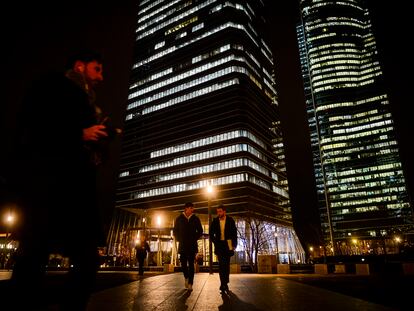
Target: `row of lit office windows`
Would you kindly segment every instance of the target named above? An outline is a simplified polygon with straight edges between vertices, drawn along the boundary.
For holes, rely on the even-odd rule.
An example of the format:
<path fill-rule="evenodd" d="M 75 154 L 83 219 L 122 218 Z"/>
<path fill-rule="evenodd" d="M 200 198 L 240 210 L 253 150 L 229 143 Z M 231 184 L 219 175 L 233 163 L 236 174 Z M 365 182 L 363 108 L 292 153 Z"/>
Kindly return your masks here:
<path fill-rule="evenodd" d="M 166 0 L 144 0 L 139 3 L 139 5 L 140 9 L 138 13 L 138 15 L 140 15 L 144 13 L 148 10 L 152 8 L 165 1 Z M 144 5 L 150 1 L 152 2 L 147 6 L 145 8 Z"/>
<path fill-rule="evenodd" d="M 251 65 L 248 60 L 243 57 L 236 57 L 234 54 L 226 58 L 222 58 L 214 62 L 204 65 L 201 71 L 196 68 L 188 71 L 170 79 L 151 86 L 150 88 L 155 89 L 157 84 L 160 87 L 167 86 L 171 79 L 175 82 L 181 79 L 187 78 L 190 76 L 222 64 L 224 59 L 226 59 L 229 61 L 233 60 L 237 60 L 243 62 L 259 77 L 261 76 L 254 66 Z M 192 65 L 202 60 L 204 60 L 222 53 L 226 51 L 230 50 L 231 47 L 245 52 L 249 56 L 251 60 L 255 62 L 258 68 L 262 67 L 252 54 L 245 50 L 242 45 L 238 44 L 227 44 L 218 48 L 203 54 L 196 56 L 191 59 Z M 173 72 L 173 68 L 169 68 L 159 72 L 151 75 L 141 80 L 134 83 L 129 88 L 132 89 L 148 82 L 154 81 L 160 78 L 165 78 L 165 76 Z M 274 79 L 270 75 L 263 66 L 262 71 L 267 76 L 262 78 L 271 91 L 276 95 L 276 90 L 270 84 L 266 79 L 266 77 L 274 84 Z M 144 91 L 140 90 L 137 94 L 137 92 L 131 94 L 130 97 L 138 96 L 145 92 L 152 91 L 148 88 Z"/>
<path fill-rule="evenodd" d="M 337 156 L 335 157 L 329 157 L 325 159 L 324 160 L 324 164 L 331 164 L 343 162 L 347 162 L 352 160 L 352 157 L 350 156 Z M 372 153 L 368 153 L 358 154 L 358 158 L 361 158 L 369 156 L 378 155 L 381 153 L 379 152 L 375 153 L 371 152 Z"/>
<path fill-rule="evenodd" d="M 329 117 L 330 127 L 332 129 L 337 129 L 345 127 L 351 127 L 357 124 L 363 124 L 369 122 L 374 122 L 379 120 L 392 118 L 390 113 L 379 113 L 378 109 L 372 109 L 374 110 L 366 111 L 359 113 L 346 115 L 342 115 L 333 117 Z M 345 120 L 352 120 L 350 121 L 344 121 Z"/>
<path fill-rule="evenodd" d="M 182 91 L 210 81 L 224 76 L 235 72 L 244 74 L 249 75 L 249 73 L 247 69 L 243 67 L 239 66 L 230 66 L 216 71 L 209 74 L 189 81 L 181 84 L 176 85 L 173 87 L 164 91 L 159 92 L 143 98 L 135 101 L 128 105 L 127 109 L 129 110 L 151 102 L 174 94 Z"/>
<path fill-rule="evenodd" d="M 321 70 L 328 70 L 337 66 L 346 66 L 349 64 L 359 67 L 361 66 L 361 62 L 359 58 L 351 59 L 341 59 L 343 58 L 339 59 L 332 60 L 332 58 L 326 60 L 322 62 L 313 61 L 313 63 L 309 68 L 309 69 L 313 74 L 313 72 L 317 72 Z"/>
<path fill-rule="evenodd" d="M 385 173 L 381 173 L 381 176 L 385 177 L 386 176 L 391 176 L 398 173 L 398 174 L 402 174 L 402 171 L 400 171 L 401 167 L 401 163 L 399 162 L 392 162 L 394 163 L 390 163 L 378 165 L 366 166 L 359 168 L 352 169 L 340 172 L 336 172 L 335 174 L 340 177 L 341 176 L 345 176 L 354 175 L 359 176 L 363 179 L 371 179 L 366 176 L 363 175 L 368 172 L 372 172 L 385 171 Z M 359 177 L 354 177 L 357 178 Z"/>
<path fill-rule="evenodd" d="M 367 172 L 356 174 L 354 170 L 349 170 L 344 173 L 335 171 L 336 172 L 329 172 L 325 175 L 327 180 L 326 182 L 327 186 L 331 187 L 335 187 L 341 185 L 345 185 L 349 183 L 359 183 L 374 182 L 384 180 L 390 183 L 399 182 L 402 175 L 402 171 L 397 169 L 393 170 L 383 170 L 377 173 L 371 173 Z"/>
<path fill-rule="evenodd" d="M 267 51 L 269 55 L 273 55 L 273 54 L 270 49 L 268 45 L 267 45 L 263 39 L 261 39 L 261 41 L 264 47 Z"/>
<path fill-rule="evenodd" d="M 349 6 L 357 9 L 363 11 L 362 7 L 358 5 L 358 3 L 352 0 L 333 1 L 319 0 L 313 0 L 312 4 L 309 6 L 303 8 L 302 13 L 305 16 L 312 12 L 314 10 L 318 11 L 322 7 L 329 6 L 336 6 L 338 7 L 340 5 L 345 6 Z"/>
<path fill-rule="evenodd" d="M 178 50 L 186 46 L 203 39 L 223 30 L 227 28 L 234 28 L 242 30 L 252 39 L 254 43 L 258 46 L 258 44 L 249 33 L 243 25 L 230 22 L 226 23 L 218 26 L 203 33 L 198 36 L 174 46 L 167 48 L 159 53 L 153 54 L 149 57 L 138 62 L 133 65 L 133 69 L 137 68 L 152 61 L 165 56 Z"/>
<path fill-rule="evenodd" d="M 346 176 L 354 174 L 359 175 L 363 174 L 367 172 L 376 172 L 384 170 L 384 171 L 391 170 L 397 170 L 401 168 L 401 163 L 397 162 L 395 163 L 391 163 L 379 165 L 367 166 L 361 168 L 351 169 L 346 171 L 338 172 L 337 173 L 338 176 Z"/>
<path fill-rule="evenodd" d="M 307 41 L 308 45 L 317 45 L 317 42 L 320 41 L 324 40 L 328 38 L 332 38 L 338 36 L 334 33 L 330 32 L 328 33 L 323 33 L 319 35 L 313 35 L 312 37 L 308 38 L 307 37 Z M 360 35 L 359 37 L 361 37 Z"/>
<path fill-rule="evenodd" d="M 331 202 L 331 208 L 336 208 L 361 205 L 364 205 L 376 203 L 397 202 L 402 201 L 395 195 L 387 195 L 389 196 L 383 195 L 385 196 L 373 197 L 361 200 L 350 200 L 338 202 Z M 355 209 L 358 210 L 358 208 Z"/>
<path fill-rule="evenodd" d="M 364 72 L 360 71 L 338 71 L 333 73 L 321 74 L 315 75 L 312 79 L 312 84 L 314 88 L 316 88 L 328 84 L 338 83 L 339 82 L 344 83 L 348 82 L 352 83 L 353 82 L 364 81 L 380 75 L 382 74 L 379 67 L 371 67 L 370 69 Z M 323 81 L 317 81 L 321 79 Z"/>
<path fill-rule="evenodd" d="M 173 72 L 173 68 L 168 68 L 166 69 L 151 75 L 147 77 L 132 84 L 129 88 L 130 89 L 132 89 L 139 86 L 152 81 L 156 80 L 165 76 Z"/>
<path fill-rule="evenodd" d="M 168 161 L 163 161 L 155 164 L 144 166 L 139 169 L 138 173 L 141 173 L 170 167 L 189 163 L 226 155 L 239 152 L 248 152 L 260 159 L 264 161 L 267 160 L 265 156 L 255 148 L 247 144 L 237 144 L 229 146 L 223 147 L 189 155 L 178 157 Z"/>
<path fill-rule="evenodd" d="M 235 183 L 246 182 L 250 182 L 255 184 L 268 190 L 272 189 L 269 184 L 263 180 L 255 176 L 250 175 L 246 173 L 241 174 L 236 174 L 217 178 L 213 178 L 209 180 L 202 180 L 192 183 L 188 183 L 175 185 L 164 187 L 156 188 L 143 191 L 136 191 L 131 194 L 131 199 L 137 199 L 149 197 L 169 194 L 187 191 L 202 189 L 210 185 L 218 186 Z"/>
<path fill-rule="evenodd" d="M 183 3 L 175 5 L 178 1 L 177 0 L 171 2 L 148 14 L 138 20 L 138 26 L 136 30 L 136 32 L 138 32 L 142 31 L 152 25 L 156 23 L 158 23 L 169 16 L 174 14 L 187 7 L 191 5 L 192 3 L 191 1 L 187 1 Z M 153 16 L 159 13 L 172 6 L 173 4 L 174 6 L 173 8 L 168 11 L 167 11 L 144 23 L 143 22 Z"/>
<path fill-rule="evenodd" d="M 223 4 L 220 4 L 211 10 L 215 12 L 220 10 L 224 7 L 230 7 L 235 8 L 244 12 L 251 21 L 252 19 L 252 18 L 249 12 L 242 4 L 230 2 L 231 1 L 227 1 Z M 253 15 L 254 15 L 254 13 L 250 6 L 246 3 L 248 8 L 249 8 Z"/>
<path fill-rule="evenodd" d="M 151 25 L 158 23 L 158 25 L 148 31 L 137 37 L 137 39 L 140 39 L 150 34 L 151 34 L 164 27 L 196 12 L 216 1 L 217 0 L 210 0 L 205 3 L 203 3 L 187 11 L 160 24 L 161 21 L 166 18 L 170 15 L 175 14 L 180 10 L 192 4 L 192 2 L 188 1 L 178 6 L 173 9 L 158 16 L 154 19 L 149 21 L 145 24 L 139 25 L 136 31 L 139 32 L 144 30 Z M 253 20 L 248 11 L 243 5 L 237 3 L 235 4 L 228 1 L 227 0 L 224 4 L 220 4 L 212 8 L 209 13 L 211 14 L 221 10 L 224 7 L 229 6 L 242 11 L 247 15 L 250 20 Z M 198 20 L 198 18 L 194 17 L 187 22 L 181 23 L 175 26 L 171 29 L 166 31 L 166 34 L 176 31 L 186 26 L 190 23 Z M 153 15 L 164 10 L 168 6 L 162 7 L 150 15 Z M 250 23 L 249 26 L 253 33 L 257 35 Z M 193 31 L 198 30 L 193 28 Z"/>
<path fill-rule="evenodd" d="M 329 65 L 334 65 L 344 63 L 342 64 L 352 63 L 359 64 L 361 61 L 361 57 L 360 53 L 357 52 L 353 53 L 343 53 L 341 50 L 341 53 L 336 54 L 332 54 L 324 56 L 319 56 L 312 57 L 310 54 L 309 59 L 309 63 L 311 72 L 314 68 L 317 68 L 322 66 L 323 65 L 325 67 Z"/>
<path fill-rule="evenodd" d="M 378 188 L 386 186 L 390 183 L 388 182 L 390 181 L 386 180 L 364 181 L 354 182 L 354 178 L 347 178 L 348 182 L 344 182 L 343 183 L 344 179 L 339 179 L 338 181 L 338 185 L 336 186 L 330 186 L 329 189 L 330 193 L 334 194 L 334 193 L 346 191 L 352 191 L 360 189 Z M 353 179 L 350 181 L 348 180 Z"/>
<path fill-rule="evenodd" d="M 377 95 L 372 97 L 366 98 L 363 99 L 350 102 L 341 102 L 326 104 L 318 105 L 317 109 L 316 107 L 316 112 L 320 112 L 325 110 L 329 110 L 339 108 L 350 107 L 354 107 L 367 104 L 372 103 L 376 101 L 380 101 L 382 106 L 383 105 L 388 104 L 388 99 L 387 101 L 388 96 L 385 94 L 379 94 Z M 340 119 L 343 116 L 339 116 Z M 361 112 L 364 113 L 366 112 Z"/>
<path fill-rule="evenodd" d="M 332 210 L 331 213 L 336 216 L 341 215 L 360 213 L 363 213 L 380 210 L 380 208 L 376 205 L 372 206 L 367 206 L 355 208 L 348 208 L 336 210 Z M 384 208 L 388 210 L 398 210 L 410 207 L 408 203 L 395 203 L 393 204 L 389 204 L 381 205 L 381 208 Z M 336 217 L 332 219 L 338 220 L 342 220 L 344 218 Z"/>
<path fill-rule="evenodd" d="M 312 75 L 316 75 L 320 76 L 320 75 L 328 73 L 333 70 L 345 64 L 348 66 L 348 64 L 354 64 L 353 68 L 357 68 L 356 72 L 360 75 L 368 74 L 374 71 L 381 71 L 380 67 L 379 62 L 372 57 L 371 53 L 364 53 L 365 57 L 360 57 L 360 60 L 350 59 L 337 59 L 332 62 L 325 60 L 321 62 L 314 62 L 311 67 L 312 71 L 311 70 Z M 346 71 L 352 71 L 350 70 L 343 70 Z M 314 68 L 319 68 L 317 70 Z"/>
<path fill-rule="evenodd" d="M 359 51 L 361 49 L 357 48 L 357 47 L 355 43 L 349 42 L 331 42 L 333 43 L 316 45 L 309 47 L 308 53 L 313 55 L 319 53 L 323 54 L 327 54 L 332 53 L 332 51 L 338 50 L 342 50 L 344 52 L 355 53 Z"/>
<path fill-rule="evenodd" d="M 365 26 L 359 21 L 355 19 L 351 18 L 347 19 L 349 20 L 339 21 L 332 21 L 324 22 L 324 23 L 319 21 L 317 22 L 308 22 L 305 27 L 305 31 L 309 32 L 313 31 L 317 31 L 318 29 L 322 29 L 323 32 L 326 32 L 328 27 L 346 26 L 350 26 L 356 29 L 356 28 L 361 29 L 365 29 Z"/>
<path fill-rule="evenodd" d="M 186 94 L 173 98 L 172 98 L 167 101 L 160 104 L 153 105 L 142 110 L 141 113 L 143 115 L 151 113 L 192 99 L 208 94 L 234 85 L 241 84 L 238 78 L 228 80 L 213 84 L 206 87 L 194 90 Z"/>
<path fill-rule="evenodd" d="M 312 79 L 313 87 L 315 88 L 319 86 L 328 84 L 332 83 L 343 82 L 348 82 L 361 81 L 375 77 L 382 74 L 379 67 L 375 67 L 369 69 L 365 71 L 361 71 L 359 70 L 355 71 L 345 70 L 347 71 L 337 70 L 334 72 L 315 74 Z"/>
<path fill-rule="evenodd" d="M 333 66 L 325 67 L 321 67 L 321 68 L 316 70 L 316 69 L 312 71 L 312 75 L 316 77 L 322 76 L 322 75 L 331 73 L 336 72 L 359 72 L 360 68 L 359 64 L 348 65 L 350 64 L 345 65 L 341 63 L 341 64 Z"/>
<path fill-rule="evenodd" d="M 273 188 L 273 192 L 283 197 L 288 200 L 289 199 L 289 195 L 287 191 L 284 189 L 275 185 L 273 185 L 272 190 Z"/>
<path fill-rule="evenodd" d="M 247 166 L 269 177 L 269 170 L 258 164 L 246 158 L 241 158 L 222 162 L 205 165 L 174 172 L 173 173 L 157 175 L 151 178 L 151 183 L 167 181 L 204 174 L 216 172 L 234 168 L 243 167 Z"/>
<path fill-rule="evenodd" d="M 362 80 L 362 81 L 358 78 L 355 79 L 351 78 L 346 78 L 332 79 L 324 81 L 320 83 L 317 83 L 321 86 L 316 87 L 316 85 L 313 89 L 314 94 L 315 94 L 326 91 L 340 89 L 351 88 L 355 88 L 363 86 L 368 84 L 372 84 L 376 81 L 375 80 L 371 78 L 372 79 L 370 79 L 366 77 L 363 77 L 368 79 L 366 80 Z"/>
<path fill-rule="evenodd" d="M 388 119 L 375 122 L 367 122 L 363 120 L 358 121 L 354 122 L 355 126 L 351 126 L 339 125 L 342 127 L 339 129 L 332 129 L 332 133 L 330 137 L 325 137 L 321 139 L 321 144 L 344 140 L 348 140 L 354 138 L 353 134 L 354 135 L 359 135 L 354 132 L 358 132 L 365 131 L 366 135 L 370 135 L 373 133 L 373 129 L 380 127 L 380 128 L 393 123 L 391 119 Z M 346 134 L 347 135 L 338 136 L 342 134 Z M 383 119 L 385 118 L 380 118 Z"/>
<path fill-rule="evenodd" d="M 259 139 L 253 134 L 249 131 L 245 130 L 236 130 L 234 131 L 228 132 L 215 135 L 196 140 L 186 143 L 172 146 L 151 152 L 150 158 L 154 158 L 188 150 L 195 148 L 229 140 L 241 137 L 245 137 L 248 138 L 259 145 L 265 149 L 265 145 L 262 140 Z"/>
<path fill-rule="evenodd" d="M 386 187 L 382 189 L 372 189 L 361 191 L 356 191 L 348 192 L 337 194 L 330 192 L 330 198 L 333 200 L 339 200 L 352 198 L 365 197 L 372 196 L 370 197 L 377 196 L 387 195 L 390 193 L 404 193 L 406 190 L 406 188 L 402 186 L 398 187 Z"/>
<path fill-rule="evenodd" d="M 129 89 L 133 89 L 134 88 L 152 81 L 154 81 L 160 78 L 164 78 L 167 74 L 173 73 L 174 69 L 171 67 L 150 75 L 145 78 L 135 82 L 129 87 Z M 231 45 L 227 44 L 220 47 L 209 52 L 192 58 L 192 62 L 193 64 L 213 56 L 224 52 L 230 49 Z M 238 45 L 233 45 L 234 48 L 238 49 L 243 50 L 243 47 Z M 159 43 L 156 45 L 163 43 L 164 45 L 165 41 L 163 41 Z M 257 73 L 256 69 L 255 72 Z"/>
<path fill-rule="evenodd" d="M 180 1 L 176 0 L 163 6 L 156 10 L 142 17 L 138 21 L 138 25 L 137 32 L 141 31 L 153 24 L 158 23 L 162 20 L 173 14 L 175 14 L 180 10 L 192 4 L 192 1 L 187 1 L 179 5 L 175 5 L 174 9 L 170 10 L 143 24 L 141 23 L 151 17 L 163 11 L 173 5 Z M 235 4 L 228 1 L 227 0 L 224 4 L 220 4 L 210 10 L 210 14 L 220 10 L 224 7 L 229 6 L 243 11 L 247 15 L 250 20 L 253 20 L 249 13 L 244 6 L 238 3 Z"/>
<path fill-rule="evenodd" d="M 363 86 L 363 85 L 372 84 L 376 81 L 372 79 L 371 80 L 367 80 L 359 83 L 353 83 L 349 82 L 347 83 L 345 82 L 333 84 L 332 83 L 316 88 L 313 89 L 313 93 L 316 94 L 322 92 L 333 90 L 351 88 L 355 88 Z"/>
<path fill-rule="evenodd" d="M 261 67 L 259 63 L 252 54 L 245 50 L 243 46 L 239 44 L 227 44 L 220 47 L 203 54 L 193 57 L 191 61 L 193 64 L 198 62 L 209 58 L 222 53 L 229 50 L 232 48 L 244 51 L 257 66 L 259 68 Z M 173 72 L 173 68 L 168 68 L 143 79 L 134 83 L 129 88 L 132 89 L 148 82 L 154 81 L 159 78 L 163 78 L 167 75 Z M 242 58 L 252 71 L 254 71 L 258 77 L 261 77 L 257 70 L 244 58 Z M 263 72 L 274 84 L 274 79 L 270 75 L 264 67 L 261 68 Z M 263 77 L 266 83 L 275 94 L 277 92 L 270 86 L 270 82 L 266 81 L 266 77 Z"/>
<path fill-rule="evenodd" d="M 329 74 L 333 74 L 336 72 L 348 72 L 351 74 L 355 74 L 360 75 L 369 74 L 374 71 L 381 71 L 380 66 L 378 61 L 369 57 L 367 58 L 363 58 L 358 61 L 352 60 L 349 63 L 349 59 L 337 59 L 333 61 L 329 61 L 317 62 L 315 61 L 311 67 L 312 82 L 323 77 L 329 77 Z"/>
<path fill-rule="evenodd" d="M 189 70 L 173 76 L 157 83 L 155 83 L 149 86 L 138 90 L 134 92 L 129 94 L 128 99 L 132 99 L 150 92 L 154 92 L 169 85 L 196 75 L 204 72 L 208 70 L 222 65 L 230 62 L 235 61 L 241 62 L 247 64 L 251 69 L 252 67 L 244 57 L 239 57 L 233 54 L 232 54 L 213 61 L 193 68 Z M 204 76 L 207 77 L 213 75 L 213 74 Z M 161 97 L 162 92 L 159 92 L 160 96 Z M 164 91 L 168 93 L 170 91 Z"/>
<path fill-rule="evenodd" d="M 359 138 L 381 134 L 395 131 L 393 127 L 385 127 L 378 129 L 359 133 L 350 135 L 346 135 L 338 137 L 335 137 L 331 140 L 330 138 L 328 139 L 333 142 L 340 141 L 345 141 L 347 142 L 339 143 L 334 143 L 323 145 L 320 146 L 321 151 L 328 151 L 328 150 L 344 148 L 354 145 L 359 145 L 362 143 L 358 142 L 349 142 L 352 140 Z M 325 143 L 327 142 L 322 142 Z"/>
<path fill-rule="evenodd" d="M 142 23 L 143 22 L 153 16 L 157 14 L 161 11 L 166 9 L 183 0 L 173 0 L 175 1 L 170 1 L 170 2 L 162 6 L 157 10 L 150 12 L 144 15 L 138 19 L 138 24 Z M 160 1 L 153 1 L 152 4 L 139 10 L 138 12 L 138 16 L 142 15 L 144 13 L 148 10 L 154 7 L 154 3 L 158 4 L 160 3 Z M 161 0 L 161 2 L 165 1 L 166 0 Z"/>
<path fill-rule="evenodd" d="M 170 34 L 178 31 L 185 28 L 191 24 L 193 24 L 198 21 L 198 16 L 194 16 L 190 18 L 181 22 L 182 23 L 177 24 L 174 26 L 166 30 L 164 34 L 166 36 Z M 185 32 L 182 33 L 177 35 L 176 38 L 177 39 L 178 39 L 184 36 L 181 35 Z M 186 35 L 186 31 L 185 33 L 184 37 Z"/>
<path fill-rule="evenodd" d="M 333 186 L 337 186 L 343 184 L 353 183 L 366 182 L 374 182 L 383 180 L 387 180 L 390 183 L 394 183 L 398 184 L 399 183 L 404 184 L 404 178 L 401 170 L 392 171 L 384 171 L 380 173 L 370 173 L 372 174 L 364 173 L 365 174 L 360 173 L 359 175 L 353 175 L 356 174 L 348 171 L 348 174 L 344 174 L 343 177 L 338 176 L 328 177 L 326 178 L 328 179 L 326 183 L 329 187 Z M 328 173 L 327 176 L 331 176 Z M 346 177 L 350 175 L 352 177 Z"/>
<path fill-rule="evenodd" d="M 159 24 L 152 28 L 139 34 L 136 39 L 138 40 L 146 37 L 165 27 L 178 21 L 192 14 L 209 5 L 217 1 L 215 0 L 205 0 L 205 1 L 194 7 L 193 7 L 186 11 L 182 13 Z"/>
<path fill-rule="evenodd" d="M 350 148 L 338 150 L 333 150 L 325 152 L 324 155 L 326 157 L 334 157 L 339 155 L 358 154 L 363 153 L 361 152 L 373 149 L 386 149 L 397 145 L 397 142 L 394 140 L 387 140 L 383 139 L 386 140 L 383 142 L 373 143 L 362 146 L 358 146 L 354 148 Z"/>

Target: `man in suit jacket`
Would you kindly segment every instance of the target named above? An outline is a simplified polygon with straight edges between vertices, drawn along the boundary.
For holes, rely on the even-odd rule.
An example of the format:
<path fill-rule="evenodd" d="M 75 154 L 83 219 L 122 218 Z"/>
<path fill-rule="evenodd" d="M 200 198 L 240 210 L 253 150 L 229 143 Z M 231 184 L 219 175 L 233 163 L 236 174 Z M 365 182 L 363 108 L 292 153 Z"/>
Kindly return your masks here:
<path fill-rule="evenodd" d="M 237 246 L 237 230 L 234 219 L 230 216 L 226 216 L 226 207 L 222 204 L 216 207 L 217 217 L 213 219 L 210 229 L 210 238 L 214 244 L 215 248 L 215 254 L 217 255 L 219 263 L 219 272 L 221 285 L 220 286 L 220 290 L 223 292 L 229 291 L 228 285 L 229 281 L 230 267 L 230 257 L 234 255 L 234 251 Z"/>

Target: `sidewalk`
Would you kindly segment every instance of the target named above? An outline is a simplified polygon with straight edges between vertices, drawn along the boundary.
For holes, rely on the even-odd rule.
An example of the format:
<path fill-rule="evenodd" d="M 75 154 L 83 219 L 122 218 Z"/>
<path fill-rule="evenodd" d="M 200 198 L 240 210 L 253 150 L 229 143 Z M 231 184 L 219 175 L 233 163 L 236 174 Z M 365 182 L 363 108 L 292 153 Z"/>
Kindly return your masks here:
<path fill-rule="evenodd" d="M 188 292 L 184 287 L 184 280 L 181 273 L 173 273 L 144 278 L 134 282 L 95 293 L 90 300 L 88 311 L 127 311 L 150 310 L 174 310 L 179 311 L 184 310 L 209 311 L 213 310 L 260 311 L 276 310 L 280 311 L 309 310 L 321 310 L 350 311 L 354 310 L 375 311 L 390 311 L 394 309 L 323 289 L 285 279 L 277 275 L 249 274 L 230 274 L 230 295 L 221 295 L 219 291 L 219 277 L 217 272 L 212 275 L 205 273 L 196 273 L 193 292 Z"/>

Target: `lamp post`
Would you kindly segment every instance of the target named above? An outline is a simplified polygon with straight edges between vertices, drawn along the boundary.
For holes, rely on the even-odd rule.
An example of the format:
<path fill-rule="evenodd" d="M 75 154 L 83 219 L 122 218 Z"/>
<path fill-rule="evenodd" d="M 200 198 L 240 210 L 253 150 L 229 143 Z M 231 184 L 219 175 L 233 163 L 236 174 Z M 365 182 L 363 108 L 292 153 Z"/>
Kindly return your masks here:
<path fill-rule="evenodd" d="M 9 231 L 9 228 L 12 224 L 14 220 L 14 219 L 13 215 L 9 214 L 6 219 L 6 224 L 7 222 L 6 229 L 6 243 L 7 243 Z"/>
<path fill-rule="evenodd" d="M 162 266 L 162 261 L 161 244 L 161 231 L 160 233 L 161 227 L 161 216 L 157 216 L 158 235 L 158 254 L 157 259 L 159 267 L 160 266 Z"/>
<path fill-rule="evenodd" d="M 278 237 L 277 228 L 276 231 L 274 234 L 275 239 L 275 243 L 276 259 L 276 264 L 279 264 L 279 250 L 278 241 Z"/>
<path fill-rule="evenodd" d="M 14 218 L 10 211 L 9 211 L 8 215 L 5 217 L 5 221 L 6 225 L 5 224 L 6 230 L 6 232 L 4 246 L 4 252 L 5 260 L 7 257 L 7 249 L 9 234 L 9 230 L 11 225 L 13 224 Z M 6 262 L 8 261 L 4 261 L 4 267 L 2 268 L 6 268 Z"/>
<path fill-rule="evenodd" d="M 207 187 L 208 205 L 208 221 L 209 229 L 210 231 L 212 221 L 211 208 L 211 197 L 214 192 L 214 188 L 209 184 Z M 213 274 L 213 260 L 212 241 L 210 237 L 209 236 L 209 274 Z"/>

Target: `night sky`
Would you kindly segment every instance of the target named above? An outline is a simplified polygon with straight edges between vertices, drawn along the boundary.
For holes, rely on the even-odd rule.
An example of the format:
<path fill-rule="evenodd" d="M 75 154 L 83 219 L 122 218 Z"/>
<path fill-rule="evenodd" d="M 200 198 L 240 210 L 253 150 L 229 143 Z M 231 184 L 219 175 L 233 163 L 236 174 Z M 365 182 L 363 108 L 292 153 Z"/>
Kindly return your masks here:
<path fill-rule="evenodd" d="M 112 118 L 114 123 L 121 127 L 127 100 L 129 73 L 132 63 L 137 6 L 133 0 L 112 1 L 77 0 L 46 4 L 32 3 L 24 6 L 20 3 L 12 4 L 2 8 L 3 14 L 9 17 L 8 21 L 1 20 L 2 38 L 2 86 L 0 110 L 0 175 L 9 165 L 17 109 L 25 90 L 34 78 L 49 71 L 60 70 L 64 64 L 67 55 L 83 47 L 99 50 L 104 56 L 104 72 L 105 80 L 98 89 L 98 102 Z M 318 241 L 316 231 L 318 220 L 315 186 L 312 173 L 312 163 L 299 63 L 299 57 L 296 42 L 295 26 L 298 16 L 296 0 L 269 0 L 268 18 L 271 22 L 271 45 L 274 49 L 277 85 L 286 150 L 288 175 L 294 221 L 294 225 L 305 247 Z M 412 38 L 408 9 L 403 9 L 404 1 L 392 1 L 393 5 L 376 0 L 369 0 L 371 11 L 384 71 L 390 87 L 391 106 L 400 143 L 401 154 L 412 190 L 414 181 L 413 149 L 411 145 L 414 126 L 409 114 L 413 101 L 410 91 L 414 88 L 413 74 L 414 70 L 409 53 L 408 43 L 401 42 L 405 38 Z M 109 224 L 112 212 L 120 146 L 118 140 L 113 146 L 109 161 L 101 167 L 99 186 L 101 192 L 100 203 L 104 211 L 105 222 Z"/>

